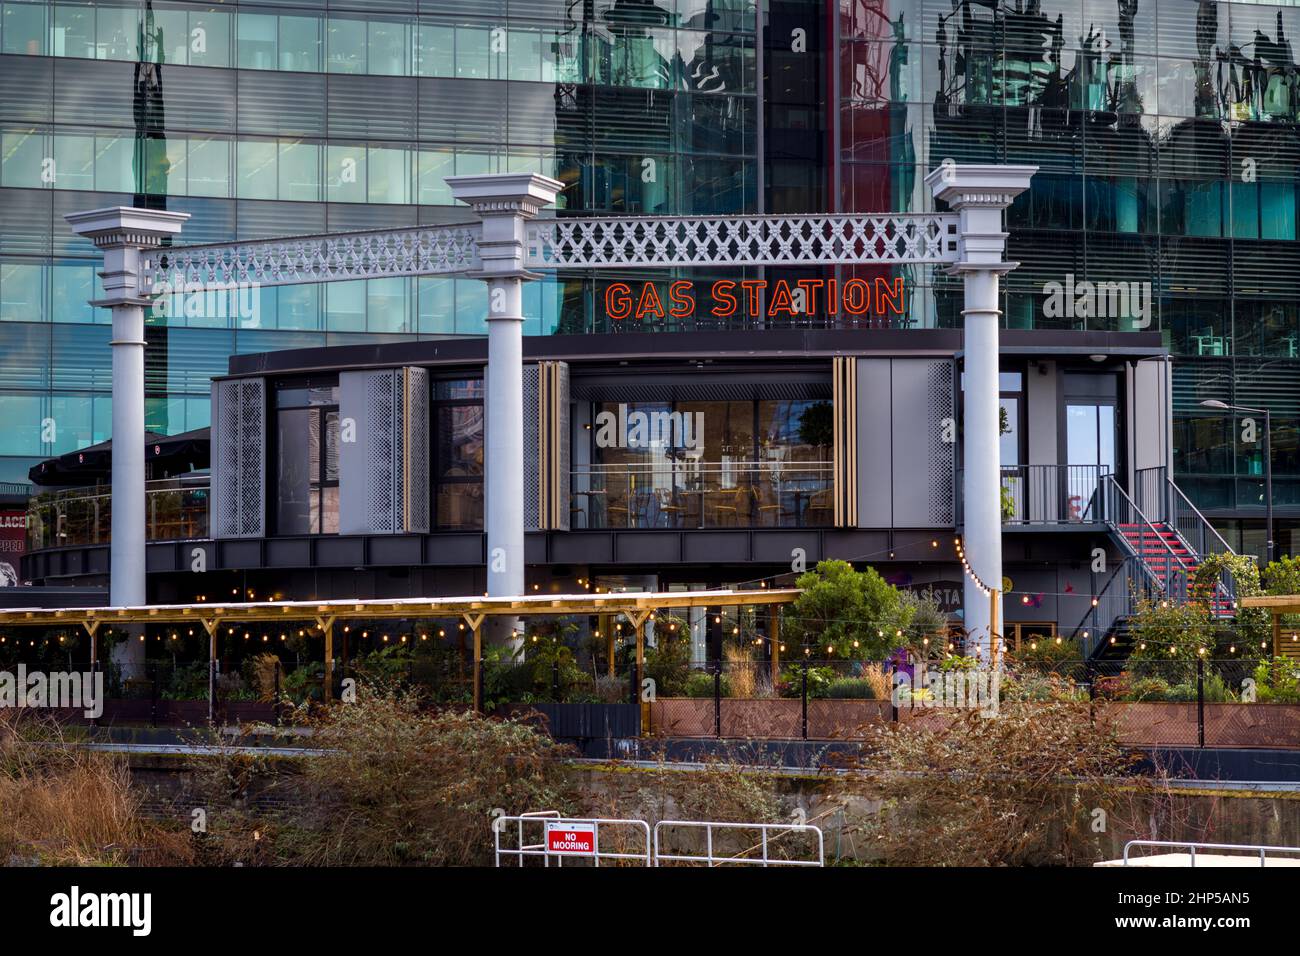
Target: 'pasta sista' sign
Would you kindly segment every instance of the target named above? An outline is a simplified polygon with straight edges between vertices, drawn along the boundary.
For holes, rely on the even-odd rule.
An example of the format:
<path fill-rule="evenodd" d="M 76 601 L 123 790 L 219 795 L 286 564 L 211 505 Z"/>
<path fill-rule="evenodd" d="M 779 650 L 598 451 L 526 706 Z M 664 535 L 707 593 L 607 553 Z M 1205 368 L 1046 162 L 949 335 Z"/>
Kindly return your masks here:
<path fill-rule="evenodd" d="M 709 310 L 713 317 L 725 318 L 741 313 L 751 318 L 795 318 L 819 313 L 855 315 L 903 315 L 906 310 L 904 282 L 900 276 L 890 280 L 878 276 L 872 281 L 864 278 L 779 280 L 717 280 L 709 285 L 709 294 L 713 304 Z M 697 302 L 695 284 L 687 279 L 670 282 L 665 289 L 653 282 L 643 282 L 638 290 L 626 282 L 613 282 L 606 288 L 604 298 L 606 313 L 611 319 L 682 318 L 695 314 Z"/>

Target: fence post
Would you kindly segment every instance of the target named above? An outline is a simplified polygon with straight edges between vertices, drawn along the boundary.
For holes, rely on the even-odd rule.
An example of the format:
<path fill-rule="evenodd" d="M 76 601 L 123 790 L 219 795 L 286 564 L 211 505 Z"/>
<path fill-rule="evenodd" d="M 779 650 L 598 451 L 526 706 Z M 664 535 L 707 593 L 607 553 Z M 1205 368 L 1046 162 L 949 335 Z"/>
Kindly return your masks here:
<path fill-rule="evenodd" d="M 1097 671 L 1095 662 L 1090 659 L 1085 661 L 1085 675 L 1088 681 L 1089 705 L 1089 714 L 1090 726 L 1095 726 L 1095 710 Z"/>
<path fill-rule="evenodd" d="M 721 714 L 720 710 L 721 698 L 721 686 L 722 664 L 720 659 L 714 660 L 714 695 L 715 737 L 721 737 Z"/>
<path fill-rule="evenodd" d="M 151 726 L 157 728 L 158 690 L 158 663 L 155 662 L 151 672 L 150 682 L 151 686 Z M 148 665 L 146 662 L 147 675 L 149 674 Z"/>
<path fill-rule="evenodd" d="M 273 710 L 274 720 L 274 725 L 279 726 L 281 719 L 281 704 L 280 700 L 281 694 L 281 662 L 277 660 L 274 669 Z"/>
<path fill-rule="evenodd" d="M 802 739 L 807 740 L 808 736 L 808 657 L 806 652 L 802 664 L 801 713 L 801 733 Z"/>
<path fill-rule="evenodd" d="M 1197 661 L 1197 712 L 1198 748 L 1205 748 L 1204 692 L 1204 658 L 1198 654 Z"/>
<path fill-rule="evenodd" d="M 553 660 L 552 667 L 552 694 L 554 702 L 559 703 L 561 698 L 560 677 L 560 668 L 558 656 Z"/>

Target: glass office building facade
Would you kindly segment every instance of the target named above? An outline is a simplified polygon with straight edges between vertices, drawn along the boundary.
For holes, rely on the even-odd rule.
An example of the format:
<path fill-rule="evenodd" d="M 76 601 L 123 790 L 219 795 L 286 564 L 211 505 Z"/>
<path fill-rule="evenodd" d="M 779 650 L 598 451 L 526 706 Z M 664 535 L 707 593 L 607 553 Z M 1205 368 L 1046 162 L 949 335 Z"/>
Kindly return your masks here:
<path fill-rule="evenodd" d="M 943 161 L 1038 164 L 1033 187 L 1009 212 L 1010 259 L 1021 264 L 1005 283 L 1005 324 L 1012 329 L 1160 330 L 1173 354 L 1176 479 L 1245 551 L 1261 546 L 1262 455 L 1233 420 L 1198 405 L 1209 398 L 1272 410 L 1279 548 L 1289 552 L 1300 503 L 1300 247 L 1297 243 L 1300 79 L 1290 40 L 1300 34 L 1300 6 L 1153 0 L 370 0 L 219 3 L 0 2 L 0 446 L 0 480 L 21 480 L 32 463 L 109 437 L 109 317 L 85 303 L 95 295 L 94 252 L 64 225 L 68 211 L 132 203 L 190 212 L 186 244 L 463 220 L 442 179 L 454 173 L 537 170 L 565 183 L 557 215 L 931 210 L 922 176 Z M 262 290 L 225 315 L 154 312 L 147 333 L 147 428 L 173 434 L 208 424 L 210 376 L 226 372 L 229 355 L 296 347 L 483 334 L 486 300 L 477 280 L 391 279 Z M 611 281 L 672 281 L 671 273 L 552 277 L 527 285 L 527 335 L 766 326 L 767 317 L 711 318 L 703 295 L 693 317 L 610 318 L 603 293 Z M 869 321 L 917 329 L 960 325 L 959 288 L 930 268 L 842 270 L 907 282 L 905 314 Z M 305 505 L 285 522 L 329 525 L 328 453 L 316 473 L 298 476 Z M 1087 284 L 1119 284 L 1124 297 L 1065 308 L 1053 291 Z M 861 325 L 862 319 L 821 313 L 808 324 Z M 284 408 L 328 428 L 328 410 Z M 458 501 L 462 468 L 439 490 Z M 688 276 L 702 289 L 720 276 L 698 271 Z M 474 418 L 473 404 L 444 413 Z"/>

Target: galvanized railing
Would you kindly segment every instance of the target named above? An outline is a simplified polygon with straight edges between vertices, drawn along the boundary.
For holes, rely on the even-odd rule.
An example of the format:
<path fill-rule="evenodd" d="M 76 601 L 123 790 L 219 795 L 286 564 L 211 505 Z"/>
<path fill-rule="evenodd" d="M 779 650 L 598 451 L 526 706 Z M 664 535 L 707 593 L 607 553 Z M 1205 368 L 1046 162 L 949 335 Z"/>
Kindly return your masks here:
<path fill-rule="evenodd" d="M 109 485 L 42 493 L 28 502 L 28 545 L 30 550 L 109 543 L 111 537 L 112 492 Z M 208 536 L 209 475 L 197 475 L 147 482 L 146 487 L 146 535 L 148 540 L 183 540 L 204 538 Z"/>
<path fill-rule="evenodd" d="M 1253 854 L 1258 853 L 1261 867 L 1265 867 L 1268 853 L 1288 855 L 1300 855 L 1300 847 L 1287 847 L 1263 845 L 1249 845 L 1149 840 L 1134 840 L 1126 842 L 1123 853 L 1123 865 L 1128 867 L 1130 860 L 1130 849 L 1136 846 L 1175 849 L 1189 849 L 1191 867 L 1195 868 L 1197 851 L 1212 850 L 1247 851 Z"/>

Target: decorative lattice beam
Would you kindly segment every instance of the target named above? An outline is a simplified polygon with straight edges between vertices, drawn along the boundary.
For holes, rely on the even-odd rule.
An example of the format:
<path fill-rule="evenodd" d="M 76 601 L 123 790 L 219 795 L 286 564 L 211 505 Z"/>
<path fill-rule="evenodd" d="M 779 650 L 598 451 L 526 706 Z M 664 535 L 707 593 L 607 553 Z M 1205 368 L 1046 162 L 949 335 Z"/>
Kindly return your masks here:
<path fill-rule="evenodd" d="M 812 265 L 909 264 L 956 262 L 958 216 L 937 214 L 727 217 L 641 217 L 614 219 L 569 219 L 531 223 L 528 232 L 527 265 L 535 269 L 633 268 Z"/>
<path fill-rule="evenodd" d="M 547 220 L 528 224 L 526 264 L 532 270 L 566 269 L 951 263 L 957 259 L 957 216 L 938 214 L 895 215 L 726 217 L 647 217 Z M 177 284 L 268 286 L 406 276 L 463 274 L 479 271 L 480 224 L 474 223 L 166 248 L 152 252 L 142 284 L 142 294 L 183 291 Z"/>
<path fill-rule="evenodd" d="M 185 284 L 271 286 L 390 277 L 457 274 L 474 271 L 479 267 L 478 242 L 480 223 L 464 225 L 433 226 L 263 240 L 161 249 L 150 256 L 149 270 L 141 282 L 146 293 L 184 290 L 176 288 L 178 276 Z"/>

